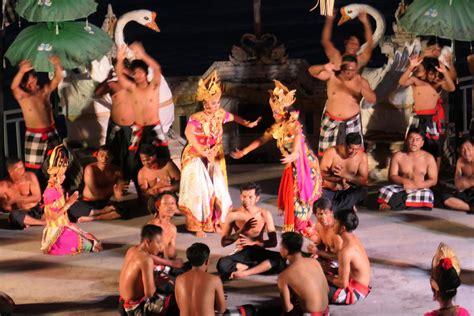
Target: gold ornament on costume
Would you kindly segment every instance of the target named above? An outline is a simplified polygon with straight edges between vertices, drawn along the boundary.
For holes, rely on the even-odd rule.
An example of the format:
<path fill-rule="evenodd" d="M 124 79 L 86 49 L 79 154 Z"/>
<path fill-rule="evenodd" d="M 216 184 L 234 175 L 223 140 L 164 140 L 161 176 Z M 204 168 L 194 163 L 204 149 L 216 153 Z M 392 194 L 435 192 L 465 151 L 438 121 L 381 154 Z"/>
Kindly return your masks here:
<path fill-rule="evenodd" d="M 220 85 L 220 81 L 217 75 L 217 71 L 214 71 L 211 76 L 205 79 L 200 79 L 198 85 L 197 93 L 197 97 L 196 97 L 198 101 L 208 101 L 212 98 L 220 98 L 222 93 Z"/>
<path fill-rule="evenodd" d="M 286 112 L 286 108 L 292 105 L 296 101 L 295 96 L 296 90 L 290 90 L 279 81 L 274 79 L 275 84 L 275 88 L 269 92 L 270 96 L 269 102 L 273 112 L 283 113 Z"/>
<path fill-rule="evenodd" d="M 62 144 L 55 147 L 52 152 L 49 159 L 49 167 L 47 171 L 49 175 L 53 176 L 56 175 L 61 175 L 65 173 L 67 169 L 68 163 L 67 153 L 65 148 Z"/>
<path fill-rule="evenodd" d="M 431 285 L 435 290 L 439 291 L 438 281 L 441 269 L 447 270 L 453 267 L 456 271 L 459 277 L 461 270 L 459 261 L 454 250 L 447 245 L 441 242 L 438 247 L 436 252 L 432 260 L 431 275 Z"/>

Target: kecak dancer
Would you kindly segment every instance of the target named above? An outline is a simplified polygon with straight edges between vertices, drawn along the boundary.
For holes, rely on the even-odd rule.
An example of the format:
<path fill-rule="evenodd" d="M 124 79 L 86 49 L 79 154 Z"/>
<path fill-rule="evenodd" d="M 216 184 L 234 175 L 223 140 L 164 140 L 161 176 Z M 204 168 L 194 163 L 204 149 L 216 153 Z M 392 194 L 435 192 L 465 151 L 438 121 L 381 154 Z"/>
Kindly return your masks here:
<path fill-rule="evenodd" d="M 255 127 L 261 119 L 252 122 L 245 120 L 220 108 L 221 90 L 220 84 L 216 71 L 209 78 L 199 81 L 197 93 L 197 101 L 203 101 L 203 111 L 192 114 L 187 124 L 185 132 L 188 143 L 183 152 L 181 162 L 182 167 L 180 187 L 179 208 L 186 216 L 186 226 L 189 231 L 196 232 L 197 237 L 206 237 L 205 232 L 220 232 L 220 223 L 225 221 L 227 213 L 232 206 L 232 202 L 228 190 L 227 177 L 222 140 L 224 124 L 233 121 L 249 128 Z"/>
<path fill-rule="evenodd" d="M 321 196 L 322 180 L 317 158 L 305 142 L 302 125 L 298 120 L 299 112 L 289 107 L 295 102 L 295 90 L 291 91 L 279 81 L 275 79 L 275 88 L 270 93 L 270 104 L 275 122 L 262 136 L 243 149 L 234 151 L 231 155 L 234 159 L 239 159 L 271 140 L 276 139 L 278 148 L 284 157 L 280 160 L 286 167 L 283 173 L 278 194 L 278 206 L 284 213 L 284 231 L 295 231 L 307 235 L 312 234 L 313 225 L 310 220 L 313 203 Z"/>
<path fill-rule="evenodd" d="M 65 196 L 61 185 L 65 179 L 65 173 L 67 169 L 68 162 L 64 145 L 59 145 L 54 148 L 50 157 L 48 170 L 49 178 L 48 185 L 43 194 L 44 210 L 46 224 L 43 233 L 41 250 L 46 254 L 59 255 L 72 255 L 85 252 L 98 252 L 102 250 L 101 242 L 91 234 L 84 231 L 69 221 L 67 211 L 78 199 L 78 193 L 77 191 L 69 197 Z"/>

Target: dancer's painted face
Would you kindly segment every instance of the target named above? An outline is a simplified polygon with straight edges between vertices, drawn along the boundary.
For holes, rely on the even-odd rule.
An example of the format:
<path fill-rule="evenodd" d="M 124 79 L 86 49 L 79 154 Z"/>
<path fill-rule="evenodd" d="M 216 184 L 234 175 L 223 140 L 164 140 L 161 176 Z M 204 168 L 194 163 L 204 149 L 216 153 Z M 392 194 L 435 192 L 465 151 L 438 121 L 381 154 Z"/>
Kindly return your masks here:
<path fill-rule="evenodd" d="M 207 114 L 213 114 L 219 109 L 220 105 L 220 98 L 216 97 L 214 98 L 212 98 L 207 101 L 204 101 L 203 105 L 204 107 L 204 112 Z"/>
<path fill-rule="evenodd" d="M 272 113 L 273 117 L 276 122 L 280 122 L 284 119 L 285 115 L 284 114 L 286 113 L 276 110 L 272 111 Z"/>

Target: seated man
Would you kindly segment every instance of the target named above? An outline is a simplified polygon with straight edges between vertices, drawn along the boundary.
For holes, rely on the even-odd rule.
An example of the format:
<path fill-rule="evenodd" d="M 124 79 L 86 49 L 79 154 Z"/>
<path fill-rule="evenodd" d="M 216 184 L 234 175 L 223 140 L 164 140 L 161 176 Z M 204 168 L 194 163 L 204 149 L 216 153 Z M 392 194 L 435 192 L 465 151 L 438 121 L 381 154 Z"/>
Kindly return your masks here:
<path fill-rule="evenodd" d="M 240 189 L 240 196 L 242 207 L 230 211 L 227 215 L 222 233 L 221 244 L 225 247 L 236 242 L 238 251 L 229 256 L 221 257 L 217 264 L 217 270 L 223 279 L 235 279 L 266 272 L 269 273 L 278 273 L 285 267 L 285 263 L 278 252 L 272 251 L 265 249 L 277 246 L 277 239 L 276 232 L 272 216 L 270 212 L 257 206 L 260 197 L 261 187 L 255 183 L 249 183 Z M 264 241 L 263 237 L 265 230 L 268 235 L 268 239 Z"/>
<path fill-rule="evenodd" d="M 379 191 L 378 201 L 380 204 L 380 210 L 402 210 L 408 208 L 417 208 L 421 207 L 431 209 L 433 206 L 434 198 L 433 193 L 429 188 L 437 184 L 438 172 L 436 162 L 431 154 L 421 149 L 424 143 L 424 136 L 420 130 L 416 128 L 411 128 L 408 132 L 406 140 L 406 151 L 398 152 L 394 154 L 391 160 L 389 170 L 389 180 L 395 184 L 382 187 Z"/>
<path fill-rule="evenodd" d="M 345 144 L 341 144 L 328 148 L 324 153 L 321 162 L 321 171 L 323 179 L 323 196 L 332 200 L 333 211 L 336 212 L 340 209 L 349 209 L 360 203 L 365 199 L 367 192 L 363 186 L 367 184 L 368 178 L 368 167 L 367 154 L 363 151 L 362 144 L 362 139 L 359 133 L 350 133 L 346 135 Z"/>
<path fill-rule="evenodd" d="M 119 310 L 122 315 L 143 315 L 158 314 L 166 311 L 168 301 L 165 296 L 158 293 L 153 272 L 153 262 L 152 255 L 157 253 L 162 250 L 162 228 L 152 225 L 147 225 L 142 228 L 140 244 L 129 249 L 126 254 L 120 275 L 119 286 L 120 299 L 119 302 Z"/>
<path fill-rule="evenodd" d="M 155 266 L 156 264 L 155 270 L 165 270 L 167 266 L 171 268 L 179 269 L 183 267 L 183 261 L 180 259 L 176 259 L 176 245 L 177 227 L 170 221 L 178 208 L 177 203 L 177 197 L 173 192 L 165 191 L 158 196 L 156 201 L 157 207 L 156 206 L 157 211 L 153 219 L 152 219 L 146 224 L 158 226 L 162 228 L 162 242 L 163 248 L 161 252 L 152 256 Z"/>
<path fill-rule="evenodd" d="M 370 292 L 370 288 L 369 284 L 371 276 L 370 262 L 361 241 L 351 232 L 357 228 L 359 220 L 353 208 L 348 210 L 342 210 L 335 214 L 336 223 L 334 228 L 335 232 L 342 238 L 343 243 L 338 255 L 339 266 L 337 275 L 328 272 L 326 276 L 329 283 L 329 299 L 330 303 L 351 305 L 366 297 Z"/>
<path fill-rule="evenodd" d="M 303 243 L 303 236 L 294 232 L 286 232 L 282 234 L 280 253 L 282 257 L 288 260 L 289 264 L 287 268 L 279 274 L 277 282 L 283 307 L 284 315 L 289 315 L 293 316 L 302 315 L 329 315 L 328 298 L 329 289 L 328 284 L 321 267 L 317 261 L 310 258 L 303 258 L 301 251 Z M 296 300 L 292 300 L 291 293 L 293 293 Z"/>
<path fill-rule="evenodd" d="M 471 141 L 466 139 L 462 144 L 460 148 L 460 158 L 458 158 L 456 166 L 454 181 L 456 189 L 453 193 L 445 194 L 443 197 L 444 205 L 447 207 L 455 210 L 466 211 L 470 214 L 474 214 L 474 170 L 473 147 Z"/>
<path fill-rule="evenodd" d="M 171 159 L 164 154 L 163 157 L 158 157 L 157 151 L 162 149 L 161 148 L 146 144 L 141 146 L 139 152 L 141 161 L 143 166 L 138 173 L 138 183 L 144 198 L 148 199 L 148 208 L 151 214 L 155 212 L 154 208 L 156 196 L 165 191 L 177 192 L 179 190 L 180 182 L 180 172 L 178 168 Z M 176 214 L 180 211 L 177 209 Z"/>
<path fill-rule="evenodd" d="M 207 272 L 209 260 L 210 250 L 208 246 L 202 243 L 193 243 L 186 251 L 186 255 L 193 268 L 177 277 L 175 288 L 175 298 L 180 311 L 180 316 L 201 316 L 214 315 L 216 312 L 221 314 L 225 312 L 226 306 L 222 282 L 219 277 L 213 275 Z"/>
<path fill-rule="evenodd" d="M 315 210 L 317 220 L 316 227 L 316 233 L 311 240 L 315 243 L 308 245 L 308 250 L 312 257 L 317 257 L 325 271 L 332 271 L 338 267 L 337 258 L 337 253 L 342 246 L 342 239 L 333 230 L 335 221 L 331 203 L 331 201 L 323 197 L 316 202 L 313 207 Z"/>
<path fill-rule="evenodd" d="M 97 161 L 86 166 L 84 173 L 84 186 L 82 199 L 75 203 L 68 211 L 70 220 L 74 222 L 87 222 L 97 220 L 108 220 L 120 218 L 125 216 L 126 210 L 120 202 L 122 199 L 124 191 L 128 191 L 128 186 L 122 178 L 122 174 L 119 168 L 111 163 L 112 157 L 110 148 L 104 145 L 99 148 L 97 155 Z M 114 196 L 118 203 L 111 203 L 110 198 Z"/>
<path fill-rule="evenodd" d="M 12 227 L 16 229 L 23 229 L 33 225 L 46 225 L 43 219 L 43 209 L 39 204 L 41 200 L 41 189 L 36 175 L 32 172 L 26 171 L 23 161 L 17 158 L 9 157 L 6 162 L 6 165 L 9 178 L 5 180 L 0 181 L 0 207 L 3 211 L 10 212 L 9 221 Z"/>

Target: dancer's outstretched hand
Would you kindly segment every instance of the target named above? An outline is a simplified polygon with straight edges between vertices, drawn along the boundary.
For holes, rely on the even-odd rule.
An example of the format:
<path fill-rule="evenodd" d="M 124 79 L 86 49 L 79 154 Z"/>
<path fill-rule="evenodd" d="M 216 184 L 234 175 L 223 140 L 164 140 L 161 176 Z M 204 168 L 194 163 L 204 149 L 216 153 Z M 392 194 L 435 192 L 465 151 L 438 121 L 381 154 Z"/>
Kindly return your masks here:
<path fill-rule="evenodd" d="M 230 153 L 230 156 L 235 159 L 239 159 L 243 157 L 244 155 L 245 157 L 245 155 L 244 151 L 239 149 L 236 149 Z"/>
<path fill-rule="evenodd" d="M 75 191 L 72 195 L 68 196 L 67 194 L 66 199 L 66 204 L 65 202 L 64 207 L 66 207 L 66 209 L 68 209 L 77 201 L 79 196 L 79 192 L 77 191 Z"/>
<path fill-rule="evenodd" d="M 256 120 L 252 122 L 246 120 L 245 122 L 245 126 L 248 128 L 253 128 L 257 126 L 260 121 L 261 121 L 262 117 L 261 116 Z"/>
<path fill-rule="evenodd" d="M 286 155 L 280 160 L 282 164 L 285 164 L 293 162 L 297 160 L 299 156 L 299 153 L 297 152 L 293 152 L 295 153 L 288 154 Z"/>

